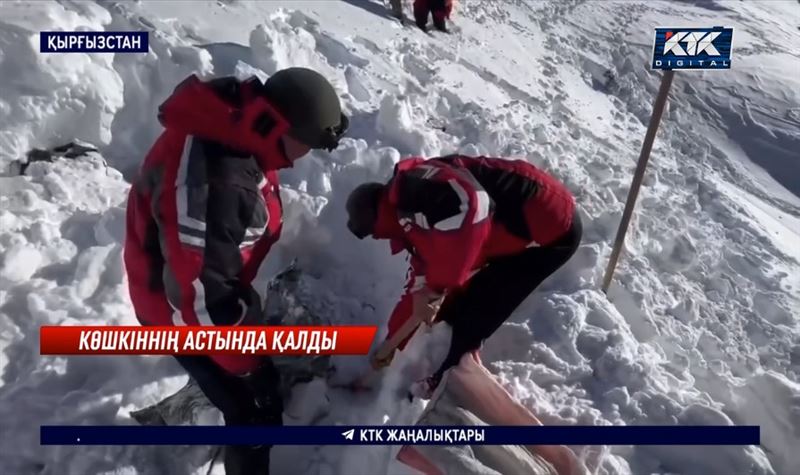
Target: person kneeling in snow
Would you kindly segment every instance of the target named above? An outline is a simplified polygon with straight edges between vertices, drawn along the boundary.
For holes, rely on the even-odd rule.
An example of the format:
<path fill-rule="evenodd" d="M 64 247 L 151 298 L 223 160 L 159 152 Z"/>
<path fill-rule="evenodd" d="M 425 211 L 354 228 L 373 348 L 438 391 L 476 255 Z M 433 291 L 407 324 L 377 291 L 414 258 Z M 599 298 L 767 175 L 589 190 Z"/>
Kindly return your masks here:
<path fill-rule="evenodd" d="M 291 68 L 276 72 L 263 84 L 256 77 L 242 82 L 231 76 L 204 82 L 193 75 L 183 81 L 159 108 L 159 119 L 165 129 L 148 154 L 129 192 L 124 256 L 131 298 L 138 320 L 145 325 L 262 325 L 261 299 L 251 284 L 264 258 L 279 237 L 283 225 L 277 169 L 289 167 L 313 148 L 333 150 L 348 126 L 333 86 L 317 72 L 302 68 Z M 269 358 L 254 355 L 177 356 L 179 362 L 193 378 L 210 401 L 222 412 L 227 425 L 282 425 L 282 402 L 278 392 L 279 375 Z M 269 473 L 269 447 L 241 447 L 227 447 L 224 464 L 227 475 Z"/>
<path fill-rule="evenodd" d="M 351 193 L 347 201 L 348 227 L 357 238 L 389 239 L 394 254 L 406 249 L 412 257 L 406 291 L 390 317 L 387 341 L 411 320 L 423 322 L 445 321 L 452 327 L 452 338 L 448 354 L 440 367 L 426 382 L 425 394 L 433 391 L 446 370 L 458 363 L 463 355 L 480 347 L 540 283 L 570 259 L 580 243 L 582 228 L 573 197 L 564 185 L 543 171 L 524 161 L 481 157 L 450 156 L 431 159 L 413 158 L 398 162 L 389 183 L 363 183 Z M 375 370 L 388 365 L 394 356 L 394 347 L 376 352 L 371 361 Z M 402 350 L 412 333 L 399 343 Z"/>

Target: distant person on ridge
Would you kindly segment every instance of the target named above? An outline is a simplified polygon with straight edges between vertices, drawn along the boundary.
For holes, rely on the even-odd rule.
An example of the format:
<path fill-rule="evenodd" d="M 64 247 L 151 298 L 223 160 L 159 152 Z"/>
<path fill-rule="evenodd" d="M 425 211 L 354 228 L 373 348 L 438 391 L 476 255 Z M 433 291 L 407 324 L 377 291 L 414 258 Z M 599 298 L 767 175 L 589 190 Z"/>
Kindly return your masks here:
<path fill-rule="evenodd" d="M 165 129 L 147 155 L 129 193 L 124 257 L 131 298 L 137 318 L 144 325 L 261 325 L 261 300 L 251 284 L 263 260 L 282 232 L 282 213 L 277 170 L 289 167 L 312 149 L 335 149 L 349 122 L 342 113 L 337 93 L 325 78 L 310 69 L 290 68 L 276 72 L 263 84 L 256 77 L 242 82 L 231 76 L 204 82 L 193 75 L 184 80 L 159 108 L 159 120 Z M 278 391 L 279 374 L 268 357 L 254 355 L 227 356 L 177 356 L 177 360 L 194 379 L 211 402 L 223 413 L 227 425 L 282 425 L 283 404 Z M 226 449 L 224 464 L 227 475 L 268 474 L 270 446 L 231 446 Z"/>
<path fill-rule="evenodd" d="M 347 200 L 348 228 L 359 240 L 369 236 L 390 241 L 392 253 L 409 252 L 411 261 L 406 291 L 390 317 L 388 339 L 410 319 L 428 323 L 445 321 L 453 328 L 449 352 L 439 369 L 423 383 L 422 394 L 430 394 L 439 383 L 444 372 L 458 363 L 464 354 L 479 349 L 483 341 L 493 334 L 534 289 L 569 260 L 579 246 L 582 228 L 573 197 L 562 183 L 525 161 L 455 155 L 431 159 L 413 158 L 398 162 L 389 183 L 366 183 L 356 188 Z M 375 353 L 370 362 L 377 369 L 389 364 L 394 356 L 393 350 L 385 354 Z M 404 347 L 413 332 L 398 347 Z"/>
<path fill-rule="evenodd" d="M 429 15 L 433 17 L 433 24 L 436 29 L 443 32 L 448 32 L 446 25 L 446 19 L 450 18 L 452 12 L 454 0 L 414 0 L 413 8 L 416 25 L 424 31 L 428 31 L 427 23 Z"/>
<path fill-rule="evenodd" d="M 392 11 L 392 15 L 400 20 L 403 25 L 405 22 L 405 16 L 403 12 L 403 0 L 390 0 L 390 6 Z"/>

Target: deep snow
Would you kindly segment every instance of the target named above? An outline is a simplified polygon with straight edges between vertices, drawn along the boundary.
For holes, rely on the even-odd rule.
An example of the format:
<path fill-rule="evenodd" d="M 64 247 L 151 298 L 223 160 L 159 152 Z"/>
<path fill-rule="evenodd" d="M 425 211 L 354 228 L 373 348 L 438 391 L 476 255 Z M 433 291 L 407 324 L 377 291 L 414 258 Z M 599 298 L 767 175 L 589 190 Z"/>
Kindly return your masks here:
<path fill-rule="evenodd" d="M 798 195 L 800 128 L 800 5 L 793 1 L 749 2 L 499 2 L 463 0 L 454 17 L 460 31 L 451 35 L 428 35 L 390 20 L 379 3 L 364 0 L 300 2 L 62 1 L 0 2 L 0 172 L 0 240 L 0 474 L 179 473 L 190 470 L 192 453 L 153 447 L 39 447 L 39 423 L 132 423 L 128 411 L 151 404 L 181 387 L 186 378 L 168 357 L 39 357 L 37 331 L 41 324 L 134 324 L 121 259 L 126 181 L 159 131 L 154 109 L 187 74 L 267 75 L 289 65 L 313 66 L 333 80 L 352 119 L 351 135 L 333 154 L 315 153 L 281 175 L 287 216 L 283 237 L 262 271 L 259 288 L 296 256 L 315 279 L 317 303 L 334 322 L 384 323 L 400 291 L 406 266 L 402 256 L 390 257 L 385 243 L 357 241 L 346 232 L 343 204 L 348 191 L 364 180 L 384 179 L 401 156 L 461 152 L 523 157 L 561 177 L 576 194 L 585 222 L 584 244 L 570 263 L 537 291 L 485 347 L 483 359 L 516 396 L 551 424 L 761 424 L 762 447 L 574 447 L 597 473 L 792 474 L 800 468 L 800 202 Z M 598 290 L 660 76 L 647 67 L 655 25 L 714 25 L 735 26 L 733 70 L 718 72 L 678 72 L 615 281 L 608 298 Z M 354 395 L 330 388 L 327 424 L 411 423 L 421 406 L 398 401 L 397 391 L 431 363 L 429 339 L 440 353 L 446 328 L 416 338 L 388 373 L 379 395 Z M 301 448 L 275 448 L 274 474 L 403 474 L 411 471 L 392 460 L 396 447 Z M 145 55 L 38 54 L 38 30 L 150 30 L 151 52 Z M 10 165 L 32 148 L 52 147 L 78 138 L 97 146 L 101 154 L 29 165 L 26 176 L 15 176 Z M 364 358 L 341 357 L 334 361 L 343 377 L 365 368 Z M 323 401 L 301 398 L 319 392 L 318 386 L 292 404 L 312 414 Z"/>

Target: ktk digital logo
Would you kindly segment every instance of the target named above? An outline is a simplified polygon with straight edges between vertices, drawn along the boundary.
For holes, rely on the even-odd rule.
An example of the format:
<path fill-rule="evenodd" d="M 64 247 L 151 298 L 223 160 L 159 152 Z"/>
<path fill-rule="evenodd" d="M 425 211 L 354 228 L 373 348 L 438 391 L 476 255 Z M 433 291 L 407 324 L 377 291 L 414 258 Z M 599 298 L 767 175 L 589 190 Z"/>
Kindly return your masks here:
<path fill-rule="evenodd" d="M 655 28 L 655 36 L 652 69 L 670 70 L 675 69 L 730 69 L 732 45 L 733 28 L 714 27 L 710 28 Z"/>

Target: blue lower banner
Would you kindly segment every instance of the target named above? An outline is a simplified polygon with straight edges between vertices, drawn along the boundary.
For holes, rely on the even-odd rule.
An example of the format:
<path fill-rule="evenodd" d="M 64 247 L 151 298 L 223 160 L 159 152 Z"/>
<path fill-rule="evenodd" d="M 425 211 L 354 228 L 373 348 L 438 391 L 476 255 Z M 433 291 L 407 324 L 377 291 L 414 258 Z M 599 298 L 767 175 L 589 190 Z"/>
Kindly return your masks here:
<path fill-rule="evenodd" d="M 40 441 L 42 445 L 365 445 L 433 444 L 438 445 L 486 444 L 491 445 L 760 445 L 760 426 L 476 426 L 472 427 L 458 426 L 288 426 L 284 427 L 258 426 L 40 426 Z"/>

